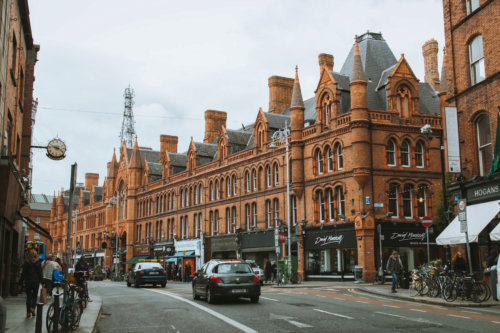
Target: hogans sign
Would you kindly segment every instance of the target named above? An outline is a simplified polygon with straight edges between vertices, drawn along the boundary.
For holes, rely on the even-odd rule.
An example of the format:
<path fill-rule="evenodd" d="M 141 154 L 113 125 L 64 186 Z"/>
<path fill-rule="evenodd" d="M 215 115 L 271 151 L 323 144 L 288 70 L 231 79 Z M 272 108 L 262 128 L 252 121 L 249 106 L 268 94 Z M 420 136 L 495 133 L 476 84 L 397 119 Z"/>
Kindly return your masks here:
<path fill-rule="evenodd" d="M 320 232 L 319 231 L 307 233 L 305 237 L 305 248 L 308 250 L 316 250 L 332 248 L 356 248 L 355 234 L 355 230 L 328 230 Z"/>

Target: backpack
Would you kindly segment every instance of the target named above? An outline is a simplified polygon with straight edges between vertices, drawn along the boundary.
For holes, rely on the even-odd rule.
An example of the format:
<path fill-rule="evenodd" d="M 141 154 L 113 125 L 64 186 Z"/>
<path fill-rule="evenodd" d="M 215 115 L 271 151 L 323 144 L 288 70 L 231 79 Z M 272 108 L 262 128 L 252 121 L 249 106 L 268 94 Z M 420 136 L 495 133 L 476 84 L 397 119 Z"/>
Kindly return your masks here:
<path fill-rule="evenodd" d="M 61 282 L 63 277 L 63 276 L 62 272 L 58 270 L 54 270 L 52 274 L 52 278 L 53 282 Z"/>

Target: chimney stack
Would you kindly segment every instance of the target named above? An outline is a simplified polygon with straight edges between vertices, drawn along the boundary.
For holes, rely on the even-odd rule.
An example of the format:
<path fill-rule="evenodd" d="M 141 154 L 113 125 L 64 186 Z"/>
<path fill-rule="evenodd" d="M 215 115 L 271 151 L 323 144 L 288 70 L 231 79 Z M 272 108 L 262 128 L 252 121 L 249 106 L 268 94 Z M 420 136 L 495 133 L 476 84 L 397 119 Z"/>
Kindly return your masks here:
<path fill-rule="evenodd" d="M 161 146 L 160 147 L 160 151 L 164 153 L 164 152 L 177 153 L 178 140 L 178 136 L 164 135 L 160 135 L 160 142 Z"/>
<path fill-rule="evenodd" d="M 283 77 L 277 76 L 272 76 L 268 79 L 269 93 L 269 112 L 277 114 L 281 114 L 283 110 L 290 107 L 294 82 L 294 79 L 290 78 Z"/>
<path fill-rule="evenodd" d="M 220 135 L 221 128 L 226 126 L 227 113 L 222 111 L 210 110 L 205 110 L 205 130 L 204 143 L 213 143 L 216 138 Z"/>
<path fill-rule="evenodd" d="M 422 47 L 423 57 L 424 55 L 425 74 L 424 81 L 431 84 L 436 91 L 440 91 L 439 86 L 440 83 L 438 67 L 438 61 L 437 57 L 438 53 L 438 43 L 435 39 L 431 39 L 425 43 Z"/>
<path fill-rule="evenodd" d="M 100 174 L 94 173 L 86 173 L 85 176 L 85 190 L 90 191 L 91 191 L 92 187 L 98 185 L 99 175 Z"/>
<path fill-rule="evenodd" d="M 324 53 L 322 53 L 318 55 L 318 59 L 320 68 L 320 71 L 323 66 L 325 66 L 329 71 L 333 71 L 334 59 L 333 55 Z"/>

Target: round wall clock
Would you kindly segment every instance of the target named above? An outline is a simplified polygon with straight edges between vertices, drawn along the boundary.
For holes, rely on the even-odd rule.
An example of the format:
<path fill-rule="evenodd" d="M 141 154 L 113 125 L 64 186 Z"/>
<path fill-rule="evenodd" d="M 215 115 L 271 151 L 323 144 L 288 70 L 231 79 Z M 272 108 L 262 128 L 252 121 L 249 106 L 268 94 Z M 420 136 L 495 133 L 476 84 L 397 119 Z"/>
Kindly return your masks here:
<path fill-rule="evenodd" d="M 66 146 L 64 142 L 60 139 L 56 138 L 50 141 L 47 146 L 47 156 L 52 159 L 55 160 L 60 160 L 64 158 L 65 158 Z"/>

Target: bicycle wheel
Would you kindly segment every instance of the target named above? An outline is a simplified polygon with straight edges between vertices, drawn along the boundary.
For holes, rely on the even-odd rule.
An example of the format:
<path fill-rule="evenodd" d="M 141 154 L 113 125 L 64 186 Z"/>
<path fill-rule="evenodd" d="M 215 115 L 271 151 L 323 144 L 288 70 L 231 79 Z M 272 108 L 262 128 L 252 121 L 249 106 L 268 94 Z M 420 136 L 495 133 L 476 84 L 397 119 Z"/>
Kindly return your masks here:
<path fill-rule="evenodd" d="M 419 295 L 421 296 L 425 296 L 429 293 L 431 286 L 430 287 L 431 282 L 429 278 L 426 278 L 422 280 L 421 290 L 420 288 Z"/>
<path fill-rule="evenodd" d="M 79 293 L 79 298 L 81 302 L 82 307 L 84 310 L 87 306 L 88 300 L 88 295 L 84 286 L 83 289 L 81 293 Z"/>
<path fill-rule="evenodd" d="M 489 288 L 487 284 L 485 282 L 481 281 L 478 281 L 473 283 L 472 292 L 471 296 L 474 303 L 480 303 L 488 300 L 490 296 Z"/>
<path fill-rule="evenodd" d="M 419 294 L 422 287 L 422 284 L 420 279 L 416 280 L 412 279 L 409 286 L 409 296 L 414 297 L 418 295 Z"/>
<path fill-rule="evenodd" d="M 437 280 L 437 279 L 434 278 L 430 280 L 429 296 L 434 297 L 435 297 L 439 296 L 440 292 L 440 286 Z"/>
<path fill-rule="evenodd" d="M 49 333 L 51 333 L 55 331 L 54 329 L 55 319 L 55 307 L 53 303 L 49 305 L 46 315 L 46 328 Z"/>
<path fill-rule="evenodd" d="M 457 292 L 457 288 L 456 283 L 452 282 L 450 282 L 444 285 L 442 292 L 442 295 L 445 300 L 449 302 L 452 302 L 456 300 L 458 294 Z"/>
<path fill-rule="evenodd" d="M 59 322 L 60 332 L 65 333 L 70 332 L 71 330 L 72 320 L 71 315 L 72 317 L 71 311 L 68 306 L 63 306 L 65 307 L 61 309 L 61 316 Z"/>
<path fill-rule="evenodd" d="M 72 321 L 71 326 L 72 330 L 75 330 L 79 325 L 81 317 L 83 313 L 83 308 L 81 302 L 81 300 L 76 300 L 72 308 Z"/>

